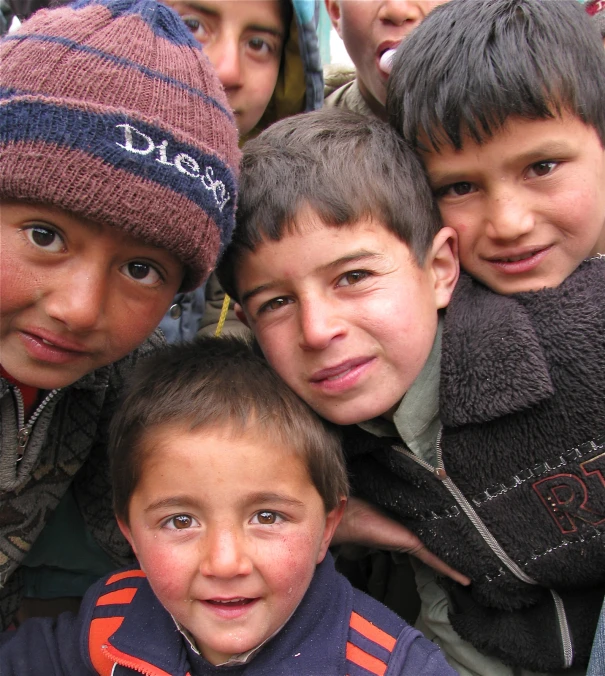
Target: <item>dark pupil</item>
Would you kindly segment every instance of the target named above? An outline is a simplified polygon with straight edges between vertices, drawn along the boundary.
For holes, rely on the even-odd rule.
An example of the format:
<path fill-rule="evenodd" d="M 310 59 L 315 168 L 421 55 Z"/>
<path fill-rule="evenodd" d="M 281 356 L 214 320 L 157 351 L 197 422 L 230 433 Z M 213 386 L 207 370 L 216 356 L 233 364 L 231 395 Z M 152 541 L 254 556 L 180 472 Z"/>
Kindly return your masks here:
<path fill-rule="evenodd" d="M 270 512 L 263 512 L 259 514 L 259 520 L 263 523 L 273 523 L 274 521 L 274 514 Z"/>
<path fill-rule="evenodd" d="M 191 521 L 190 517 L 183 515 L 175 517 L 175 526 L 178 528 L 185 528 L 189 526 Z"/>
<path fill-rule="evenodd" d="M 32 238 L 36 245 L 43 247 L 49 246 L 53 243 L 55 238 L 55 234 L 53 231 L 43 228 L 34 228 L 32 234 Z"/>
<path fill-rule="evenodd" d="M 147 264 L 134 262 L 129 264 L 129 271 L 132 277 L 139 280 L 145 278 L 149 274 L 149 270 L 150 266 Z"/>
<path fill-rule="evenodd" d="M 196 32 L 200 25 L 198 20 L 191 18 L 186 18 L 188 19 L 184 19 L 184 22 L 187 26 L 192 32 Z"/>

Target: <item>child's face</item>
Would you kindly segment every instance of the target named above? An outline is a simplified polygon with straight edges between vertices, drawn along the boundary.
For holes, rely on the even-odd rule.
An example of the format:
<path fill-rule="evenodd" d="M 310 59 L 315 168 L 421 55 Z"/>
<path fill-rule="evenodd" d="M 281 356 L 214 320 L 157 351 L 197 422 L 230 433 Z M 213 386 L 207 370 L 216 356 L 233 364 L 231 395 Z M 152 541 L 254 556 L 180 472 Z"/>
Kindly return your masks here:
<path fill-rule="evenodd" d="M 0 340 L 2 346 L 1 363 L 8 373 L 22 383 L 45 389 L 67 386 L 91 371 L 120 359 L 140 344 L 157 326 L 182 281 L 182 265 L 169 253 L 137 240 L 113 227 L 85 221 L 58 209 L 21 203 L 4 203 L 0 211 L 2 250 L 1 267 Z"/>
<path fill-rule="evenodd" d="M 450 229 L 442 230 L 437 236 L 423 266 L 419 267 L 409 247 L 377 220 L 364 219 L 354 224 L 337 227 L 326 226 L 311 209 L 305 209 L 296 221 L 300 226 L 296 232 L 284 235 L 281 241 L 263 241 L 254 252 L 244 254 L 237 267 L 237 286 L 245 314 L 242 318 L 252 329 L 267 359 L 289 386 L 319 414 L 338 424 L 351 424 L 392 413 L 423 367 L 434 341 L 438 318 L 437 310 L 448 304 L 458 274 L 454 232 Z"/>
<path fill-rule="evenodd" d="M 317 564 L 322 561 L 342 511 L 342 506 L 326 515 L 323 502 L 311 480 L 305 464 L 289 449 L 257 430 L 237 434 L 224 427 L 189 430 L 179 425 L 153 429 L 144 441 L 149 457 L 144 460 L 142 476 L 131 498 L 129 509 L 129 526 L 120 524 L 159 600 L 180 624 L 192 634 L 201 653 L 212 664 L 221 664 L 234 655 L 249 651 L 268 639 L 284 625 L 301 601 L 311 581 Z"/>
<path fill-rule="evenodd" d="M 426 16 L 436 6 L 442 4 L 448 0 L 326 0 L 326 7 L 336 29 L 343 41 L 346 49 L 356 68 L 359 85 L 365 100 L 377 102 L 379 108 L 385 106 L 388 74 L 381 69 L 379 64 L 382 54 L 389 49 L 396 48 L 400 43 Z"/>
<path fill-rule="evenodd" d="M 558 118 L 533 120 L 510 118 L 504 127 L 481 145 L 466 137 L 461 152 L 445 145 L 439 152 L 425 152 L 422 156 L 445 223 L 458 231 L 460 263 L 463 268 L 498 293 L 506 294 L 557 286 L 586 258 L 605 250 L 605 151 L 595 130 L 570 114 L 564 113 Z"/>
<path fill-rule="evenodd" d="M 229 103 L 233 109 L 240 134 L 245 135 L 253 129 L 262 116 L 273 94 L 278 77 L 284 40 L 285 29 L 279 0 L 248 0 L 244 2 L 237 0 L 170 0 L 166 3 L 179 13 L 198 41 L 203 44 L 204 50 L 214 67 L 225 89 Z"/>

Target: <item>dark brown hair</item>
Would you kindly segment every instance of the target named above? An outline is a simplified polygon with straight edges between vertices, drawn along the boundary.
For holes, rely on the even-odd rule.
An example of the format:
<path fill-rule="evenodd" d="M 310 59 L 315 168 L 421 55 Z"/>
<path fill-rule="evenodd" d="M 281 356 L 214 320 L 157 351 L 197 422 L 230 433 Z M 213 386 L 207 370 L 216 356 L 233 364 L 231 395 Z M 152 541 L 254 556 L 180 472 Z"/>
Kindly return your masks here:
<path fill-rule="evenodd" d="M 306 206 L 312 208 L 327 226 L 351 225 L 364 218 L 377 219 L 409 247 L 421 265 L 441 224 L 422 166 L 413 153 L 389 125 L 377 119 L 338 109 L 323 109 L 281 120 L 245 145 L 241 176 L 236 228 L 233 239 L 217 269 L 218 276 L 227 293 L 237 299 L 237 282 L 235 274 L 240 256 L 255 249 L 263 239 L 277 241 L 297 228 L 297 218 Z"/>
<path fill-rule="evenodd" d="M 308 469 L 311 480 L 323 500 L 326 511 L 331 511 L 348 492 L 347 476 L 339 436 L 336 428 L 323 420 L 292 392 L 261 356 L 256 354 L 244 340 L 233 337 L 206 337 L 188 344 L 172 345 L 139 363 L 130 379 L 124 399 L 112 422 L 110 445 L 110 454 L 115 513 L 128 524 L 128 503 L 138 483 L 147 454 L 154 452 L 146 441 L 153 430 L 162 426 L 178 424 L 189 430 L 218 425 L 225 426 L 235 433 L 263 435 L 277 441 L 300 457 Z"/>

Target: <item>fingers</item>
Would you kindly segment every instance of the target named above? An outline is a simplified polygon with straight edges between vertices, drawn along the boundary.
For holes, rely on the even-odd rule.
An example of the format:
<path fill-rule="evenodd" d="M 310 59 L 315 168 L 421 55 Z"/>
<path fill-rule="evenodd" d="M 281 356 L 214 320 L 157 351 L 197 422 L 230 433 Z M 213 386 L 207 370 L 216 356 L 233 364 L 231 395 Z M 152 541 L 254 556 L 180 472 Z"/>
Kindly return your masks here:
<path fill-rule="evenodd" d="M 431 552 L 418 539 L 418 546 L 405 550 L 439 573 L 448 577 L 462 585 L 467 586 L 471 583 L 470 579 L 452 568 Z"/>

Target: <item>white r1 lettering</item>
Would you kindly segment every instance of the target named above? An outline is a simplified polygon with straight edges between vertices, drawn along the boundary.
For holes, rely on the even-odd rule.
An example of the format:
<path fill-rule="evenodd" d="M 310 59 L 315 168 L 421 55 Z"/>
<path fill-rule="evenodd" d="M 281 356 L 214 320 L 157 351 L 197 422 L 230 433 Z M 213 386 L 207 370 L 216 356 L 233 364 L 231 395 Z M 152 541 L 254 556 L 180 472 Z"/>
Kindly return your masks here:
<path fill-rule="evenodd" d="M 115 127 L 120 127 L 124 129 L 125 140 L 124 144 L 116 142 L 116 144 L 128 151 L 137 154 L 146 155 L 153 151 L 155 145 L 153 141 L 150 137 L 127 124 L 120 124 Z M 147 143 L 147 148 L 138 148 L 133 145 L 133 132 Z"/>

